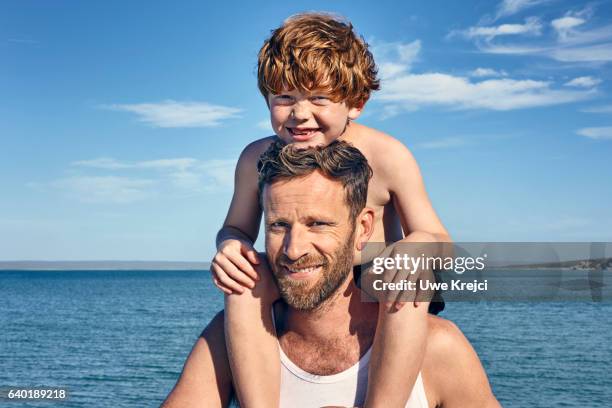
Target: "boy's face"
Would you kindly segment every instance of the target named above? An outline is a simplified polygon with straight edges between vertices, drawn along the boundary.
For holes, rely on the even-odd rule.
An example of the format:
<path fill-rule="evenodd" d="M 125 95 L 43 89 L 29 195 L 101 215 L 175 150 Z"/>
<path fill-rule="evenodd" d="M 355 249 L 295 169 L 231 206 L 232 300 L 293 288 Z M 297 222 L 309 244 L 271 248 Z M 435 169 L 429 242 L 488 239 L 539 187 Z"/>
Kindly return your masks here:
<path fill-rule="evenodd" d="M 289 144 L 295 144 L 301 147 L 309 147 L 319 145 L 327 145 L 342 136 L 346 128 L 349 119 L 354 120 L 360 115 L 362 108 L 350 108 L 343 102 L 332 102 L 327 92 L 319 91 L 305 94 L 297 90 L 289 91 L 285 90 L 280 93 L 268 95 L 268 105 L 270 110 L 272 127 L 275 133 L 285 142 Z"/>

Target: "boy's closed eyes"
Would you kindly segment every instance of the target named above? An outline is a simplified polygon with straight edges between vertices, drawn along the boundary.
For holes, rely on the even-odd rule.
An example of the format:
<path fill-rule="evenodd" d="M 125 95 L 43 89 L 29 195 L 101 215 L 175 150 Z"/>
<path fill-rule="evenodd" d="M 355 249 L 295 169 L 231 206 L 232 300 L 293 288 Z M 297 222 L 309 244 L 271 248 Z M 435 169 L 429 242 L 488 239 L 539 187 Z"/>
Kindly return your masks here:
<path fill-rule="evenodd" d="M 272 101 L 277 104 L 286 106 L 293 105 L 299 99 L 296 96 L 287 94 L 276 95 L 272 96 Z M 331 98 L 325 95 L 317 95 L 311 96 L 306 97 L 308 101 L 316 105 L 322 106 L 326 106 L 332 103 Z"/>

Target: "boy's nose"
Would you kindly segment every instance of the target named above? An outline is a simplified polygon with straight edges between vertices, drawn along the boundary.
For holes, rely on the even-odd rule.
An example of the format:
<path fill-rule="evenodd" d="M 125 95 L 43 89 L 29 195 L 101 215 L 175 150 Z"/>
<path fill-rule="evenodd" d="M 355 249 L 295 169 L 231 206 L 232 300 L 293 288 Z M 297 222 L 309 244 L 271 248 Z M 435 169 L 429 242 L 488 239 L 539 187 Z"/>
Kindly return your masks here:
<path fill-rule="evenodd" d="M 310 115 L 310 111 L 304 104 L 300 103 L 297 103 L 293 106 L 292 115 L 294 119 L 299 121 L 307 119 L 309 119 Z"/>

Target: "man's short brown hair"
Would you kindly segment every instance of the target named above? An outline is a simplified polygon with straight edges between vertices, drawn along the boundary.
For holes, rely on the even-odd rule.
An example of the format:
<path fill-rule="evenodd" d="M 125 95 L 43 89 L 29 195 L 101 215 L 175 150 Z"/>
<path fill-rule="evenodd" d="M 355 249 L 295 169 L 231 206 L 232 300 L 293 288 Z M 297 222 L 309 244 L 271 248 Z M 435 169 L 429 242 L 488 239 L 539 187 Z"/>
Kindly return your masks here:
<path fill-rule="evenodd" d="M 259 176 L 259 196 L 261 201 L 262 193 L 265 186 L 279 180 L 285 180 L 307 176 L 315 171 L 321 172 L 324 176 L 341 183 L 345 191 L 345 201 L 349 208 L 351 221 L 353 222 L 366 205 L 369 180 L 372 176 L 372 171 L 365 157 L 358 149 L 346 142 L 337 140 L 326 146 L 320 146 L 305 148 L 299 148 L 292 145 L 287 145 L 277 139 L 261 156 L 257 165 Z"/>
<path fill-rule="evenodd" d="M 272 31 L 270 38 L 266 40 L 258 55 L 258 86 L 266 101 L 270 93 L 277 94 L 283 89 L 292 90 L 296 89 L 302 92 L 323 91 L 329 94 L 334 102 L 344 101 L 350 108 L 363 106 L 369 98 L 372 91 L 378 90 L 380 86 L 373 57 L 366 42 L 354 32 L 351 23 L 339 17 L 324 13 L 304 13 L 292 16 L 285 21 L 282 26 Z"/>

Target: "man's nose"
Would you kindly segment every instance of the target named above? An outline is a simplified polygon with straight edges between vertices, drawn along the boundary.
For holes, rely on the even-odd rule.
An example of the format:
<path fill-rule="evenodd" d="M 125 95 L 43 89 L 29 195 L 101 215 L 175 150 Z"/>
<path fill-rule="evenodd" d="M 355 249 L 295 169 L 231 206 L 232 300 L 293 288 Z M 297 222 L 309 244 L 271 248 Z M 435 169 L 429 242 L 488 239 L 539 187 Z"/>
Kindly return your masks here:
<path fill-rule="evenodd" d="M 298 227 L 294 227 L 285 235 L 284 246 L 284 253 L 291 261 L 295 261 L 308 253 L 308 241 L 304 230 Z"/>

